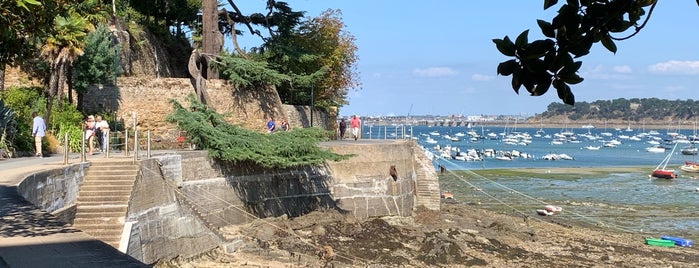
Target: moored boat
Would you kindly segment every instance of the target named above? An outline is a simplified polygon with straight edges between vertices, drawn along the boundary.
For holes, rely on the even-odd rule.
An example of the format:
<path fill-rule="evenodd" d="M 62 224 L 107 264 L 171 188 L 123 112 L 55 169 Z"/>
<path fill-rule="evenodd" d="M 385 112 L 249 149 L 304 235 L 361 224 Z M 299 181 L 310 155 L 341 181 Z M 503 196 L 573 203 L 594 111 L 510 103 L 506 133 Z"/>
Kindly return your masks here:
<path fill-rule="evenodd" d="M 681 149 L 681 154 L 686 155 L 697 155 L 697 154 L 699 151 L 699 149 L 696 147 L 692 145 L 685 147 Z"/>
<path fill-rule="evenodd" d="M 674 179 L 678 176 L 677 175 L 676 171 L 673 169 L 667 169 L 667 166 L 677 146 L 677 144 L 675 144 L 675 145 L 671 151 L 656 168 L 652 171 L 651 176 L 651 177 L 667 179 Z"/>
<path fill-rule="evenodd" d="M 695 162 L 692 162 L 686 161 L 685 164 L 680 166 L 680 170 L 691 173 L 699 173 L 699 164 Z"/>

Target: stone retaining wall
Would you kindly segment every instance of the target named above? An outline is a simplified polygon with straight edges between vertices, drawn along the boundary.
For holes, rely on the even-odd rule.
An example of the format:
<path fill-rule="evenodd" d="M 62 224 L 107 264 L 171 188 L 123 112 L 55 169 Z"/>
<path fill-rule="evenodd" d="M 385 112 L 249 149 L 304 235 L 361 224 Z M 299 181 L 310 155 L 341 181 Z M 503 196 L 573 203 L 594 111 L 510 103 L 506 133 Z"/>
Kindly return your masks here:
<path fill-rule="evenodd" d="M 174 124 L 165 121 L 166 116 L 172 112 L 172 105 L 169 100 L 175 100 L 188 107 L 185 97 L 195 92 L 190 79 L 174 78 L 127 77 L 120 77 L 116 86 L 91 86 L 84 95 L 83 106 L 86 113 L 93 114 L 106 113 L 113 117 L 122 125 L 133 130 L 134 117 L 138 122 L 139 131 L 151 130 L 152 140 L 174 141 L 179 134 Z M 310 126 L 310 108 L 305 106 L 282 105 L 275 88 L 271 87 L 252 89 L 242 89 L 236 88 L 222 80 L 208 80 L 207 89 L 211 101 L 209 105 L 224 116 L 231 123 L 262 132 L 266 130 L 267 119 L 271 116 L 278 120 L 285 118 L 289 121 L 292 127 L 305 127 Z M 328 115 L 316 109 L 313 116 L 313 125 L 328 129 L 332 129 Z"/>

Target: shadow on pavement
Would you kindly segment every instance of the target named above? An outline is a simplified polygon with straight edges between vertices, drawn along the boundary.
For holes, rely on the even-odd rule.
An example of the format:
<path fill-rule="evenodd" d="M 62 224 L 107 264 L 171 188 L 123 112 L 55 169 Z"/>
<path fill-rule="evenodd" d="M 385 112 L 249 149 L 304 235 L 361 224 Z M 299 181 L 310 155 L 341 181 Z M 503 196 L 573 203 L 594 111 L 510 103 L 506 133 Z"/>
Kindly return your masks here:
<path fill-rule="evenodd" d="M 78 230 L 68 227 L 67 224 L 57 219 L 49 213 L 43 211 L 27 201 L 19 195 L 16 187 L 0 186 L 0 215 L 0 237 L 33 237 L 44 236 L 59 233 L 69 233 L 80 232 Z"/>

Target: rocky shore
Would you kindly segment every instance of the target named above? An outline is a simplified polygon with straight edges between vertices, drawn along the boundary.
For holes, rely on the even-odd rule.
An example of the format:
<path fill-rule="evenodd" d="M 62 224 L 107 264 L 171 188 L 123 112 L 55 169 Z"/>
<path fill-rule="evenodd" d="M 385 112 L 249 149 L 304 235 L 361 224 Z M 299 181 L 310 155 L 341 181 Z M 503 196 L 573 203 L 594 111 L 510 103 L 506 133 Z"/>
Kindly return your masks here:
<path fill-rule="evenodd" d="M 699 251 L 693 248 L 676 247 L 668 248 L 644 245 L 644 237 L 636 234 L 605 231 L 600 228 L 578 225 L 574 222 L 566 222 L 554 216 L 527 216 L 497 213 L 481 208 L 477 204 L 467 205 L 444 200 L 441 213 L 418 207 L 412 217 L 390 217 L 361 219 L 333 210 L 318 211 L 296 218 L 283 217 L 262 219 L 243 226 L 231 226 L 223 231 L 244 241 L 234 253 L 226 253 L 221 248 L 192 258 L 181 258 L 159 263 L 155 267 L 695 267 L 699 261 Z"/>

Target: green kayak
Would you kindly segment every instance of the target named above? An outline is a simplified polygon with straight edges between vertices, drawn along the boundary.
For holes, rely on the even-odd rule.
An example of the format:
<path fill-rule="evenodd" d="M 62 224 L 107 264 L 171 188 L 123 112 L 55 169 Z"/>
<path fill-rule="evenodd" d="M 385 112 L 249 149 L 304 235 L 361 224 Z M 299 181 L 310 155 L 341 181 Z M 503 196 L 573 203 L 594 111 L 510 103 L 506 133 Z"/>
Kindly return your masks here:
<path fill-rule="evenodd" d="M 675 243 L 671 240 L 667 240 L 655 238 L 645 238 L 645 240 L 646 244 L 654 246 L 667 247 L 674 247 Z"/>

